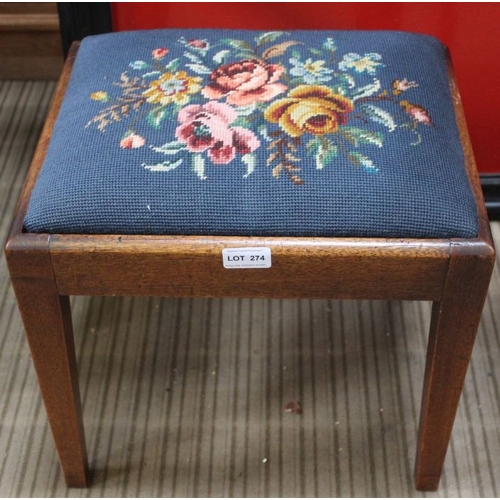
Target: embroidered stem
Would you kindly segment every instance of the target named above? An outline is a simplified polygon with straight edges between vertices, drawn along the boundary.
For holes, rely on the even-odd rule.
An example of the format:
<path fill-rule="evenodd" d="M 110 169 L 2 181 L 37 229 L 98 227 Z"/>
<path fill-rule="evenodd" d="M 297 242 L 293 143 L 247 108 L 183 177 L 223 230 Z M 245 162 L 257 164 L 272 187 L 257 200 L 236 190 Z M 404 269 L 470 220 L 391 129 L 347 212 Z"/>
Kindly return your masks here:
<path fill-rule="evenodd" d="M 289 140 L 278 131 L 268 134 L 272 137 L 278 137 L 269 144 L 268 149 L 269 151 L 273 151 L 267 159 L 267 166 L 271 165 L 273 162 L 278 161 L 278 164 L 272 169 L 272 174 L 277 180 L 280 176 L 282 171 L 284 171 L 288 178 L 295 184 L 300 185 L 304 183 L 303 179 L 298 174 L 301 169 L 296 164 L 302 160 L 294 154 L 300 144 L 300 138 L 293 138 Z"/>

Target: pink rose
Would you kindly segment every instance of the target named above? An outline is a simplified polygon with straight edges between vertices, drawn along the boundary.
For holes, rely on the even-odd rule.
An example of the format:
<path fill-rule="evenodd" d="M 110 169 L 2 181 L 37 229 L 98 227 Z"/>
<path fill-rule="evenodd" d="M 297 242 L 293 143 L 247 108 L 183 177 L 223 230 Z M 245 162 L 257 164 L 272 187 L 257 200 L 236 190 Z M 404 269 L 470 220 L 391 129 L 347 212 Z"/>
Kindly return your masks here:
<path fill-rule="evenodd" d="M 145 142 L 144 138 L 136 134 L 130 134 L 128 135 L 127 135 L 121 140 L 120 145 L 121 148 L 126 149 L 138 148 L 144 146 Z"/>
<path fill-rule="evenodd" d="M 210 76 L 211 83 L 203 89 L 202 93 L 206 97 L 212 99 L 219 99 L 223 97 L 227 97 L 227 103 L 242 106 L 248 105 L 256 101 L 263 102 L 270 100 L 287 89 L 285 85 L 277 82 L 284 70 L 281 66 L 274 64 L 267 64 L 257 60 L 241 60 L 243 61 L 230 63 L 222 65 L 212 72 Z"/>
<path fill-rule="evenodd" d="M 250 153 L 254 151 L 260 146 L 260 142 L 256 135 L 251 131 L 242 127 L 234 127 L 231 129 L 233 132 L 233 146 L 236 152 L 243 155 Z"/>
<path fill-rule="evenodd" d="M 152 55 L 154 59 L 161 59 L 168 53 L 168 49 L 164 48 L 157 48 L 152 51 Z"/>
<path fill-rule="evenodd" d="M 216 164 L 226 164 L 233 160 L 235 156 L 235 152 L 234 148 L 230 145 L 225 144 L 221 142 L 217 142 L 214 146 L 208 150 L 208 155 L 212 162 Z"/>
<path fill-rule="evenodd" d="M 260 145 L 260 141 L 253 132 L 242 127 L 230 127 L 230 124 L 236 120 L 237 114 L 231 107 L 226 104 L 214 101 L 210 101 L 204 105 L 188 105 L 180 111 L 178 117 L 180 124 L 176 130 L 176 139 L 185 144 L 188 151 L 198 153 L 206 151 L 212 162 L 216 164 L 226 164 L 233 160 L 237 154 L 247 154 L 257 149 Z"/>
<path fill-rule="evenodd" d="M 187 144 L 187 149 L 192 152 L 202 152 L 214 147 L 217 142 L 220 148 L 222 144 L 228 145 L 232 146 L 232 133 L 228 126 L 235 120 L 237 116 L 234 110 L 226 104 L 211 101 L 204 105 L 188 105 L 179 112 L 178 119 L 181 125 L 176 130 L 176 136 L 178 140 Z"/>
<path fill-rule="evenodd" d="M 185 123 L 193 120 L 196 118 L 203 119 L 205 116 L 207 120 L 214 119 L 219 120 L 226 125 L 228 125 L 235 121 L 238 115 L 232 107 L 226 104 L 215 101 L 210 101 L 203 105 L 189 105 L 180 110 L 178 117 L 179 123 Z"/>

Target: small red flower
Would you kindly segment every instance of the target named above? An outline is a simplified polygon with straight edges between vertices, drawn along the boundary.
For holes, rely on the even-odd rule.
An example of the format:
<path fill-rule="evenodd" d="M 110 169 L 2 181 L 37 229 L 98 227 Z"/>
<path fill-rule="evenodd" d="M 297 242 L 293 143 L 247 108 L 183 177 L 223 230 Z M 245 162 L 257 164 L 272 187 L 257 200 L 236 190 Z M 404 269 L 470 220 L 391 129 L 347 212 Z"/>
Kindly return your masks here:
<path fill-rule="evenodd" d="M 157 48 L 152 51 L 152 54 L 153 58 L 158 60 L 163 58 L 169 52 L 168 49 L 164 48 Z"/>
<path fill-rule="evenodd" d="M 188 40 L 187 43 L 188 45 L 194 48 L 201 49 L 205 49 L 208 47 L 208 43 L 206 40 L 194 39 L 190 39 L 192 40 Z"/>
<path fill-rule="evenodd" d="M 120 147 L 124 149 L 129 149 L 138 148 L 144 146 L 145 142 L 144 138 L 134 133 L 126 135 L 120 142 Z"/>
<path fill-rule="evenodd" d="M 393 93 L 394 95 L 398 95 L 410 89 L 411 88 L 418 87 L 418 84 L 415 82 L 410 82 L 405 78 L 402 80 L 394 80 L 392 83 Z"/>
<path fill-rule="evenodd" d="M 427 110 L 420 106 L 409 102 L 404 100 L 399 103 L 405 110 L 410 117 L 417 123 L 422 123 L 426 125 L 432 125 L 432 120 Z"/>

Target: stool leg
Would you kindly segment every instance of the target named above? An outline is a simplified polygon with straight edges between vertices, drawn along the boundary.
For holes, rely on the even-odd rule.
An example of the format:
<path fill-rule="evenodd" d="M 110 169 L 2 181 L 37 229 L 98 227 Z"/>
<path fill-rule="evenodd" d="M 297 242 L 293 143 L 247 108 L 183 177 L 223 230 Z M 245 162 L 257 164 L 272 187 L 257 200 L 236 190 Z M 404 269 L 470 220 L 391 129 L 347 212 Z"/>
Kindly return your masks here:
<path fill-rule="evenodd" d="M 58 296 L 53 279 L 14 279 L 12 280 L 44 401 L 59 457 L 67 485 L 73 487 L 85 487 L 88 483 L 88 469 L 80 400 L 77 369 L 72 328 L 70 305 L 68 296 Z"/>
<path fill-rule="evenodd" d="M 452 256 L 444 289 L 442 300 L 433 304 L 425 374 L 415 472 L 417 490 L 434 491 L 438 486 L 463 385 L 489 284 L 494 261 L 493 255 L 460 255 L 462 250 L 458 250 L 459 255 Z"/>

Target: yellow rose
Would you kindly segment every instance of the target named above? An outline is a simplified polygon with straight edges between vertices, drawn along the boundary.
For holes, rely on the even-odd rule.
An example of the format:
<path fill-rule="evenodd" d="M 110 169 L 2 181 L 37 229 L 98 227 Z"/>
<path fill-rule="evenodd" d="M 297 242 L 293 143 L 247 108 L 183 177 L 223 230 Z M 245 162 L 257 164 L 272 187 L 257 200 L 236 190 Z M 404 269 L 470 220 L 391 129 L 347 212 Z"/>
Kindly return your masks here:
<path fill-rule="evenodd" d="M 330 88 L 320 85 L 301 85 L 290 91 L 287 98 L 280 99 L 274 102 L 266 109 L 264 116 L 270 123 L 278 123 L 284 132 L 293 137 L 299 137 L 305 132 L 319 136 L 336 132 L 339 126 L 347 123 L 347 114 L 353 111 L 353 104 L 351 100 L 339 94 L 334 93 Z"/>

